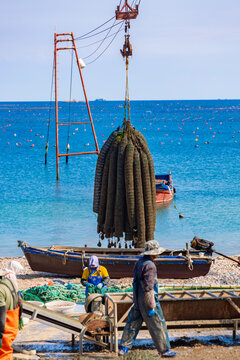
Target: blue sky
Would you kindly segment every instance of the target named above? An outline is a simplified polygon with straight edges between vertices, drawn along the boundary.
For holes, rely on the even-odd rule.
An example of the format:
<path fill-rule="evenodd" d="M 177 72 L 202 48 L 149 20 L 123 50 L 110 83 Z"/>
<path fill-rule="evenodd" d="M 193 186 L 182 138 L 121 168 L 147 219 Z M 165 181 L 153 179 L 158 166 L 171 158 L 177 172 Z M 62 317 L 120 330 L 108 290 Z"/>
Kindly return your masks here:
<path fill-rule="evenodd" d="M 190 99 L 211 99 L 240 98 L 240 0 L 141 0 L 139 17 L 132 21 L 130 33 L 133 50 L 129 73 L 130 98 L 135 100 Z M 112 17 L 120 0 L 43 0 L 39 1 L 29 0 L 2 0 L 0 15 L 0 84 L 0 101 L 34 101 L 50 100 L 50 95 L 53 53 L 53 40 L 54 32 L 73 32 L 76 37 L 88 32 Z M 82 70 L 89 100 L 102 97 L 108 100 L 120 100 L 124 98 L 125 88 L 125 72 L 124 63 L 119 51 L 123 44 L 124 34 L 120 32 L 110 47 L 99 59 Z M 69 100 L 70 64 L 70 52 L 59 59 L 59 99 Z M 77 43 L 80 57 L 88 56 L 98 45 L 86 48 L 82 47 L 102 38 L 102 36 Z M 82 95 L 79 78 L 74 70 L 73 98 L 82 99 Z"/>

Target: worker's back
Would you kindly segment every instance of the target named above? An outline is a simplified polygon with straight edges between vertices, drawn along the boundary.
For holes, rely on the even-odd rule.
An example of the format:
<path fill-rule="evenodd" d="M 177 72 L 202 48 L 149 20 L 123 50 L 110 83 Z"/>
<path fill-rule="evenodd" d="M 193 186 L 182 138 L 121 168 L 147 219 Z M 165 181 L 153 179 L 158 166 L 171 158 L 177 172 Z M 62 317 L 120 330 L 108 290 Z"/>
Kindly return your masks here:
<path fill-rule="evenodd" d="M 9 279 L 4 277 L 0 278 L 0 307 L 3 306 L 7 307 L 6 308 L 6 311 L 15 309 L 17 308 L 18 298 L 18 293 L 16 285 Z"/>

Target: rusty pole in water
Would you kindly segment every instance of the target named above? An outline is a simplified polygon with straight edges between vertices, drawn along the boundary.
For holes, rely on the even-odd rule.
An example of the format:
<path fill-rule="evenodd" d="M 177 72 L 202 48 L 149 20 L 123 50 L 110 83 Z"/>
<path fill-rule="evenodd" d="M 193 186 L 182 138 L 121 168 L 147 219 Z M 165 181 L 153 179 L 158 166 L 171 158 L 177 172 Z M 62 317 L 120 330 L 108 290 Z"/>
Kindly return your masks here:
<path fill-rule="evenodd" d="M 55 73 L 55 117 L 56 135 L 56 164 L 57 180 L 59 180 L 59 151 L 58 132 L 58 108 L 57 89 L 57 35 L 55 32 L 54 37 L 54 55 Z"/>

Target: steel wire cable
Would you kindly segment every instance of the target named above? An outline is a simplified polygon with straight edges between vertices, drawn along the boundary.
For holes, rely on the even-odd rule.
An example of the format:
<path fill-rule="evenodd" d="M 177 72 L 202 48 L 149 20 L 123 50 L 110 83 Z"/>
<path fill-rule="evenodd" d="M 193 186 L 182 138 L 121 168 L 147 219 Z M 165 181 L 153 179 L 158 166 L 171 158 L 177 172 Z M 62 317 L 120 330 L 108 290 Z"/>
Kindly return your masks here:
<path fill-rule="evenodd" d="M 86 48 L 96 44 L 102 41 L 104 39 L 100 39 L 100 40 L 94 42 L 87 45 L 77 47 L 80 48 Z M 121 29 L 121 30 L 114 33 L 106 37 L 106 39 L 112 37 L 119 32 L 124 30 L 125 29 Z"/>
<path fill-rule="evenodd" d="M 72 86 L 73 70 L 73 51 L 72 49 L 71 60 L 71 67 L 70 84 L 70 88 L 69 101 L 69 105 L 68 122 L 68 126 L 67 143 L 66 152 L 68 152 L 69 148 L 69 143 L 70 131 L 70 127 L 71 111 L 71 106 L 72 90 Z"/>
<path fill-rule="evenodd" d="M 123 22 L 125 21 L 123 19 L 122 21 L 118 23 L 103 30 L 95 34 L 91 35 L 87 37 L 82 38 L 79 40 L 85 40 L 92 37 L 96 36 L 108 30 L 113 28 L 114 27 L 118 26 Z"/>
<path fill-rule="evenodd" d="M 50 94 L 49 109 L 49 117 L 47 127 L 48 125 L 47 134 L 47 141 L 45 147 L 45 166 L 47 163 L 47 157 L 49 145 L 49 140 L 50 124 L 51 118 L 52 100 L 53 89 L 54 75 L 54 70 L 55 54 L 53 57 L 52 73 L 51 90 Z"/>
<path fill-rule="evenodd" d="M 79 40 L 88 35 L 97 30 L 109 22 L 116 17 L 114 16 L 108 20 L 94 29 L 90 31 L 89 32 L 84 34 L 80 36 L 75 38 L 75 40 Z"/>
<path fill-rule="evenodd" d="M 50 95 L 49 108 L 49 113 L 48 126 L 47 137 L 47 141 L 48 143 L 49 135 L 49 130 L 51 118 L 52 101 L 53 88 L 54 74 L 54 66 L 55 54 L 53 57 L 52 73 L 51 89 Z"/>
<path fill-rule="evenodd" d="M 107 37 L 111 31 L 116 21 L 116 18 L 112 26 L 109 30 L 106 35 L 102 40 L 95 50 L 87 56 L 83 58 L 84 60 L 90 57 L 95 54 L 102 45 L 107 38 Z"/>
<path fill-rule="evenodd" d="M 88 65 L 93 63 L 101 57 L 109 47 L 115 39 L 118 34 L 120 31 L 124 23 L 123 21 L 120 28 L 118 31 L 110 42 L 104 50 L 93 60 L 85 64 Z"/>

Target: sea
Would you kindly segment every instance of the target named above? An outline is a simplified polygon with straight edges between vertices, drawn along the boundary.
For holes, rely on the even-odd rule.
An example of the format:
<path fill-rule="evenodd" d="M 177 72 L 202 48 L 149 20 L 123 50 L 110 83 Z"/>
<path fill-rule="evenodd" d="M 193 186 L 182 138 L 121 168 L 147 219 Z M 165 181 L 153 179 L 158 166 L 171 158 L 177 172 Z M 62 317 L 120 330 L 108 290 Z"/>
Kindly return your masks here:
<path fill-rule="evenodd" d="M 184 101 L 131 101 L 130 106 L 131 122 L 145 137 L 153 157 L 156 174 L 166 174 L 171 171 L 174 186 L 176 190 L 174 201 L 159 207 L 157 211 L 155 239 L 159 241 L 160 245 L 169 249 L 182 249 L 196 236 L 214 242 L 214 249 L 228 255 L 240 254 L 240 100 L 186 100 Z M 67 165 L 65 157 L 60 157 L 59 182 L 56 179 L 55 112 L 53 102 L 0 102 L 0 256 L 23 256 L 18 244 L 18 239 L 34 246 L 66 245 L 71 246 L 96 246 L 99 240 L 97 232 L 97 216 L 93 211 L 94 176 L 97 159 L 97 154 L 70 156 Z M 69 153 L 95 151 L 94 138 L 85 102 L 59 102 L 59 139 L 60 153 L 65 153 L 68 141 L 70 146 Z M 124 116 L 124 103 L 120 101 L 102 101 L 90 101 L 90 107 L 98 143 L 101 148 L 111 132 L 122 124 Z M 49 146 L 46 166 L 45 163 L 45 147 L 48 140 Z M 107 246 L 103 240 L 102 246 Z M 185 216 L 180 219 L 179 214 Z"/>

